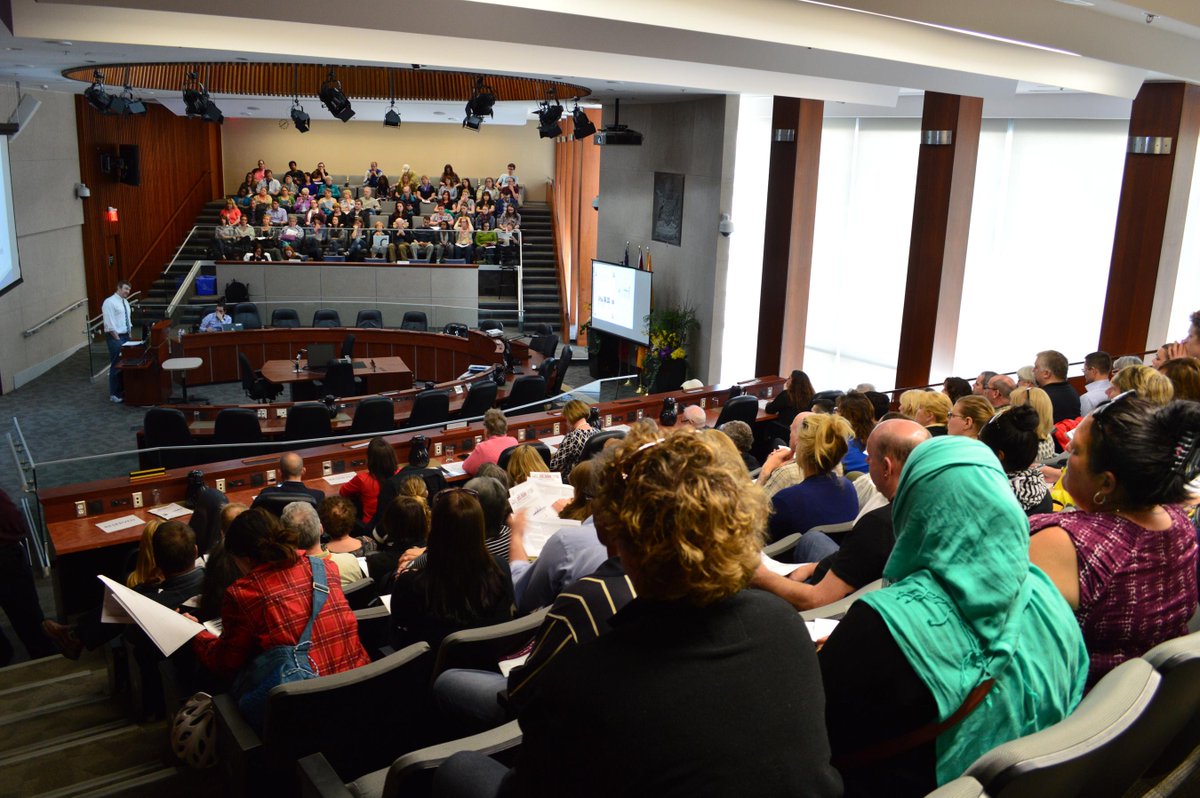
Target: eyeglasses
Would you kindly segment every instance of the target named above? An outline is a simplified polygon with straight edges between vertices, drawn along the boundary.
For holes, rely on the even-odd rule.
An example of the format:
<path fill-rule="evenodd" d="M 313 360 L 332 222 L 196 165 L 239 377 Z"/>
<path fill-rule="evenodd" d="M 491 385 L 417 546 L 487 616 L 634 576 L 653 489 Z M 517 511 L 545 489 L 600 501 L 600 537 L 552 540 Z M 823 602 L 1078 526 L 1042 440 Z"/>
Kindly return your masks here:
<path fill-rule="evenodd" d="M 947 418 L 957 418 L 964 419 L 967 417 L 962 414 L 958 414 L 953 412 L 947 413 Z"/>

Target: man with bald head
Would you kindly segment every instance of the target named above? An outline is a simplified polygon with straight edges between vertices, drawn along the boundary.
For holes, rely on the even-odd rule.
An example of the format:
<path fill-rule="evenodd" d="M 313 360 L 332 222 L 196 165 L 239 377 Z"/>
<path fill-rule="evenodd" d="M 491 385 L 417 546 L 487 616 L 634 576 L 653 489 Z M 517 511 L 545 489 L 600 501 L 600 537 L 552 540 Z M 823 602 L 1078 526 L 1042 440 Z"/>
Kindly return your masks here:
<path fill-rule="evenodd" d="M 820 536 L 827 541 L 826 551 L 830 552 L 821 561 L 801 565 L 785 577 L 769 571 L 765 565 L 759 567 L 752 581 L 752 586 L 771 592 L 786 600 L 801 611 L 835 602 L 882 576 L 895 541 L 890 502 L 896 492 L 904 464 L 914 449 L 930 437 L 929 431 L 914 421 L 896 419 L 879 423 L 867 440 L 867 455 L 870 480 L 889 503 L 862 515 L 847 534 L 840 548 L 821 533 L 808 532 L 804 537 Z M 799 545 L 811 549 L 814 541 L 802 539 Z"/>
<path fill-rule="evenodd" d="M 319 504 L 325 497 L 324 491 L 310 488 L 304 485 L 303 480 L 305 469 L 303 458 L 297 452 L 286 452 L 280 457 L 278 472 L 278 484 L 264 489 L 261 494 L 282 493 L 300 493 L 312 496 L 315 504 Z"/>
<path fill-rule="evenodd" d="M 1015 382 L 1011 377 L 1004 375 L 996 375 L 991 378 L 983 395 L 997 409 L 1007 407 L 1010 403 L 1010 395 L 1017 386 Z"/>

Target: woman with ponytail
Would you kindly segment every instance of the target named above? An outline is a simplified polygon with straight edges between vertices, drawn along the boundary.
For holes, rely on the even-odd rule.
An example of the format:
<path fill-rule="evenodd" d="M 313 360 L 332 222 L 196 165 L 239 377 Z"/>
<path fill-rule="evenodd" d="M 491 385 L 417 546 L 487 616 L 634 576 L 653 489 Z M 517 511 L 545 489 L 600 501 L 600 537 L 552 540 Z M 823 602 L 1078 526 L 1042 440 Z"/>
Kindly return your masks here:
<path fill-rule="evenodd" d="M 224 537 L 225 550 L 244 574 L 232 584 L 223 599 L 221 613 L 223 628 L 220 638 L 204 630 L 193 639 L 193 647 L 200 662 L 217 677 L 233 678 L 260 654 L 276 646 L 296 645 L 312 613 L 313 573 L 309 557 L 299 556 L 296 532 L 281 525 L 274 515 L 259 508 L 240 513 Z M 312 626 L 310 656 L 317 675 L 324 676 L 349 670 L 371 662 L 359 640 L 356 620 L 341 590 L 337 566 L 326 559 L 328 598 Z"/>
<path fill-rule="evenodd" d="M 797 445 L 793 456 L 804 478 L 800 484 L 781 490 L 772 497 L 773 510 L 769 524 L 769 537 L 773 542 L 794 532 L 803 533 L 816 526 L 852 521 L 858 512 L 857 495 L 853 484 L 836 470 L 847 453 L 850 439 L 855 434 L 852 425 L 839 415 L 813 414 L 805 417 L 797 434 Z"/>

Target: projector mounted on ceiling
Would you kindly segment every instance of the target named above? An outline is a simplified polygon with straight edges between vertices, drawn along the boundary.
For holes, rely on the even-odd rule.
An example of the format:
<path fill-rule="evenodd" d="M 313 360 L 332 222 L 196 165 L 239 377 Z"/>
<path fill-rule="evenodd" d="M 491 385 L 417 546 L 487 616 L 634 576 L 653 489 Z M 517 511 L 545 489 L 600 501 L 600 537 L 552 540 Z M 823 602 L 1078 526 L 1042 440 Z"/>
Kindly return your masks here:
<path fill-rule="evenodd" d="M 599 146 L 614 146 L 618 145 L 629 146 L 641 146 L 643 142 L 643 134 L 637 131 L 629 129 L 628 126 L 619 124 L 619 100 L 615 102 L 614 123 L 605 127 L 601 132 L 595 134 L 594 143 Z"/>

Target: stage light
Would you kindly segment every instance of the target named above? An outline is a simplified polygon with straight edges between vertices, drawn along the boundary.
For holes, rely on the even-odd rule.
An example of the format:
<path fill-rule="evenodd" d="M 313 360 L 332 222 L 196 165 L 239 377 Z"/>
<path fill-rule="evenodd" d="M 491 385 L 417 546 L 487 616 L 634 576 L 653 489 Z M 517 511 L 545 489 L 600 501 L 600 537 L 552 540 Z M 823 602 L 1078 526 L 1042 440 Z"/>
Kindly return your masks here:
<path fill-rule="evenodd" d="M 482 122 L 482 117 L 475 115 L 471 115 L 469 111 L 464 118 L 462 125 L 465 128 L 475 132 L 479 132 Z"/>
<path fill-rule="evenodd" d="M 572 117 L 574 126 L 573 133 L 574 140 L 583 140 L 593 135 L 596 131 L 595 127 L 584 111 L 577 104 L 572 112 Z"/>
<path fill-rule="evenodd" d="M 121 101 L 123 106 L 120 110 L 112 109 L 112 113 L 123 113 L 131 115 L 144 115 L 146 112 L 146 107 L 144 102 L 134 96 L 132 86 L 127 84 L 119 98 L 114 98 Z"/>
<path fill-rule="evenodd" d="M 224 118 L 220 110 L 210 98 L 203 84 L 198 81 L 198 73 L 193 71 L 187 74 L 187 81 L 184 85 L 183 94 L 186 115 L 190 118 L 199 118 L 207 122 L 222 123 Z"/>
<path fill-rule="evenodd" d="M 88 103 L 96 110 L 103 113 L 107 112 L 112 102 L 113 97 L 103 90 L 102 74 L 98 69 L 93 72 L 94 82 L 82 93 Z"/>
<path fill-rule="evenodd" d="M 319 91 L 319 99 L 334 117 L 344 122 L 348 122 L 355 114 L 350 102 L 342 90 L 340 81 L 338 81 L 334 70 L 330 69 L 325 80 L 322 84 Z"/>
<path fill-rule="evenodd" d="M 309 132 L 310 124 L 310 118 L 296 98 L 290 113 L 292 122 L 296 129 L 301 133 Z"/>
<path fill-rule="evenodd" d="M 483 77 L 478 77 L 471 97 L 466 104 L 463 127 L 477 132 L 481 126 L 484 116 L 493 116 L 493 107 L 496 101 L 494 90 L 485 84 Z"/>
<path fill-rule="evenodd" d="M 384 125 L 390 127 L 399 127 L 401 124 L 401 117 L 394 107 L 394 100 L 389 109 L 385 114 L 384 121 Z"/>
<path fill-rule="evenodd" d="M 552 106 L 551 101 L 555 99 L 553 90 L 551 90 L 548 99 L 541 102 L 537 111 L 539 122 L 539 138 L 553 138 L 561 135 L 562 131 L 558 121 L 562 117 L 564 109 L 556 100 Z"/>

